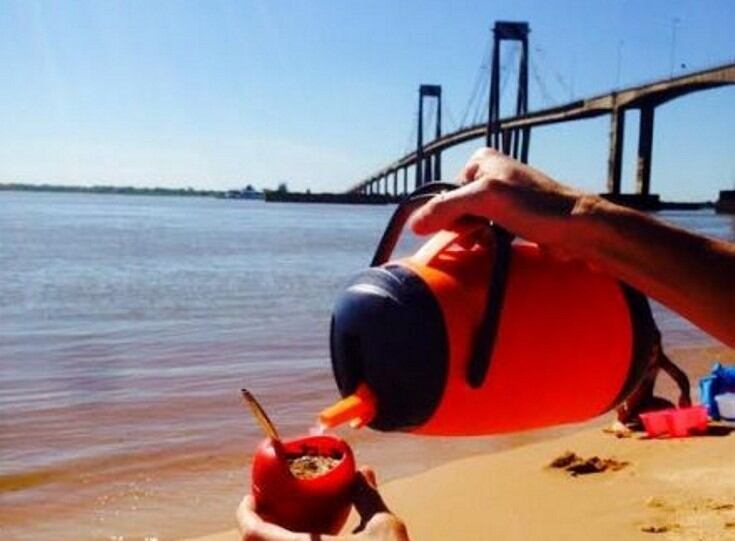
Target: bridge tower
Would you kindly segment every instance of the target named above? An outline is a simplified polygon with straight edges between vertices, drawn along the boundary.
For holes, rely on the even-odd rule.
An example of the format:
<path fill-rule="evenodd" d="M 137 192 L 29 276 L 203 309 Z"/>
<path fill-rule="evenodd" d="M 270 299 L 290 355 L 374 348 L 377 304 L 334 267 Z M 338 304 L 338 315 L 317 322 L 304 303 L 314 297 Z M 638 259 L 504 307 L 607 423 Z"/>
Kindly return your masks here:
<path fill-rule="evenodd" d="M 527 22 L 496 21 L 493 31 L 493 41 L 492 58 L 490 72 L 490 91 L 486 138 L 487 146 L 492 147 L 525 163 L 527 162 L 530 139 L 530 128 L 518 128 L 500 132 L 500 49 L 503 41 L 520 42 L 521 50 L 515 112 L 515 116 L 525 115 L 528 111 L 528 65 L 529 61 L 528 36 L 530 29 Z"/>
<path fill-rule="evenodd" d="M 424 184 L 441 178 L 441 157 L 439 151 L 432 155 L 424 156 L 423 147 L 423 108 L 424 98 L 435 98 L 437 101 L 437 108 L 435 128 L 435 139 L 441 138 L 441 86 L 422 84 L 419 88 L 419 102 L 416 157 L 415 176 L 415 188 L 418 188 Z"/>

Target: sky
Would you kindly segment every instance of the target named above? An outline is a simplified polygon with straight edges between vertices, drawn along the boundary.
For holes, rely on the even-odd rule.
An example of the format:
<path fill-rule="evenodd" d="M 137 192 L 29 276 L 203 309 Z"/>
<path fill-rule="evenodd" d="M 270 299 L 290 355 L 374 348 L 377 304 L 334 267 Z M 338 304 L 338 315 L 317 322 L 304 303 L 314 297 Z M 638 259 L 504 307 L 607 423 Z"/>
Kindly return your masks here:
<path fill-rule="evenodd" d="M 414 145 L 418 87 L 422 82 L 443 85 L 444 133 L 455 129 L 463 117 L 489 48 L 494 20 L 524 20 L 530 23 L 530 110 L 537 109 L 622 87 L 735 60 L 735 1 L 553 1 L 549 0 L 417 1 L 216 0 L 204 1 L 72 1 L 0 0 L 0 182 L 153 186 L 229 189 L 251 184 L 263 188 L 286 182 L 291 190 L 340 191 L 404 154 Z M 735 188 L 735 85 L 685 96 L 657 108 L 653 151 L 652 190 L 668 199 L 714 199 L 718 190 Z M 534 130 L 529 161 L 561 180 L 594 192 L 605 190 L 609 116 Z M 637 112 L 627 114 L 623 189 L 633 190 L 637 139 Z M 482 141 L 477 140 L 444 153 L 444 177 L 449 179 Z M 513 73 L 513 49 L 505 50 L 506 76 Z M 515 89 L 508 82 L 502 103 L 511 103 Z"/>

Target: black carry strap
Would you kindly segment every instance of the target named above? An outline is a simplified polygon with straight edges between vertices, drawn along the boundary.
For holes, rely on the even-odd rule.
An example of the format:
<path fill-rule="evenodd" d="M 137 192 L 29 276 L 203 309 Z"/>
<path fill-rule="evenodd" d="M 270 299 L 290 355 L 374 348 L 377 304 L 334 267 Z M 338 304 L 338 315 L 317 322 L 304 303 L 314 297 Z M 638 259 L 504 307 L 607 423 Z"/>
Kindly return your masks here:
<path fill-rule="evenodd" d="M 482 319 L 474 334 L 472 351 L 467 368 L 466 378 L 469 385 L 473 388 L 481 387 L 488 372 L 491 358 L 497 338 L 506 288 L 513 235 L 499 226 L 484 219 L 481 219 L 495 235 L 495 256 L 491 268 L 484 312 Z M 378 266 L 387 262 L 391 256 L 407 221 L 413 213 L 439 193 L 456 189 L 456 184 L 444 182 L 433 182 L 424 185 L 416 190 L 400 203 L 392 215 L 373 256 L 371 266 Z"/>
<path fill-rule="evenodd" d="M 473 388 L 478 388 L 482 386 L 488 371 L 498 332 L 505 295 L 511 254 L 511 244 L 514 237 L 501 227 L 490 225 L 495 234 L 495 256 L 491 271 L 483 318 L 474 335 L 472 355 L 467 368 L 467 382 Z"/>
<path fill-rule="evenodd" d="M 639 391 L 641 385 L 650 384 L 652 393 L 657 373 L 661 369 L 667 372 L 680 389 L 679 406 L 691 402 L 689 377 L 666 356 L 663 347 L 661 333 L 654 318 L 648 298 L 640 292 L 624 283 L 619 281 L 626 300 L 631 318 L 633 337 L 632 359 L 628 374 L 617 396 L 601 413 L 614 408 L 623 408 L 623 415 L 630 415 L 629 409 L 635 409 L 639 404 L 627 404 L 629 398 Z M 648 381 L 649 374 L 653 376 L 652 381 Z"/>

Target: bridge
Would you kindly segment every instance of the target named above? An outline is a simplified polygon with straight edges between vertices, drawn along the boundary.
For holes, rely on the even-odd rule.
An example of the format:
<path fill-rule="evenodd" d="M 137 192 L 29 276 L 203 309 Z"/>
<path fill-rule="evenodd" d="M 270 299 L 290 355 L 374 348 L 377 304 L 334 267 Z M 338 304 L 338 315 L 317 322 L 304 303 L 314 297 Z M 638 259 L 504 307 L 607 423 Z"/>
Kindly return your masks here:
<path fill-rule="evenodd" d="M 419 108 L 416 150 L 407 154 L 353 185 L 347 193 L 382 194 L 400 197 L 428 182 L 441 179 L 441 152 L 471 140 L 484 137 L 489 145 L 526 162 L 531 129 L 540 126 L 610 115 L 609 149 L 607 183 L 607 192 L 613 198 L 624 198 L 626 194 L 621 194 L 621 179 L 625 117 L 626 112 L 638 109 L 640 113 L 636 176 L 636 197 L 644 199 L 651 197 L 650 182 L 655 110 L 659 106 L 669 101 L 692 93 L 735 83 L 735 62 L 699 71 L 630 87 L 531 112 L 527 111 L 528 87 L 528 23 L 498 21 L 493 30 L 494 40 L 490 73 L 490 90 L 487 121 L 460 128 L 451 133 L 441 135 L 441 87 L 437 85 L 421 85 L 419 91 Z M 502 41 L 519 41 L 522 47 L 520 62 L 515 116 L 498 119 L 500 108 L 500 49 Z M 425 98 L 437 99 L 435 139 L 427 143 L 423 143 L 423 103 Z M 409 187 L 409 168 L 413 168 L 413 188 Z"/>

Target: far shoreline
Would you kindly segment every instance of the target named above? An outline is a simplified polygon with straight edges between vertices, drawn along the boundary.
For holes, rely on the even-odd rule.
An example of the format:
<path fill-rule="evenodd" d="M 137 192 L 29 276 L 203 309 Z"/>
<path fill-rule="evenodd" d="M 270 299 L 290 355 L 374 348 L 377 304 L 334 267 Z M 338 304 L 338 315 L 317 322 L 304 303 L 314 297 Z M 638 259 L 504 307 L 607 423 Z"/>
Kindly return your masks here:
<path fill-rule="evenodd" d="M 242 200 L 257 200 L 271 203 L 340 204 L 376 205 L 397 204 L 406 197 L 400 195 L 373 193 L 329 192 L 293 192 L 280 189 L 259 191 L 251 189 L 235 190 L 205 190 L 190 188 L 143 187 L 98 185 L 88 186 L 16 183 L 0 183 L 0 192 L 51 193 L 72 193 L 147 196 L 213 197 L 219 199 Z M 641 197 L 636 194 L 601 195 L 621 205 L 646 211 L 674 210 L 679 211 L 696 211 L 706 209 L 714 209 L 720 212 L 728 212 L 719 202 L 707 201 L 665 201 L 656 196 Z"/>
<path fill-rule="evenodd" d="M 40 193 L 81 193 L 104 194 L 135 195 L 212 197 L 223 196 L 228 192 L 215 190 L 198 190 L 191 188 L 165 188 L 161 187 L 145 188 L 126 186 L 111 186 L 101 185 L 87 186 L 65 185 L 12 183 L 0 183 L 0 191 Z"/>
<path fill-rule="evenodd" d="M 291 192 L 280 189 L 258 191 L 253 189 L 233 190 L 200 190 L 192 188 L 180 188 L 117 186 L 98 185 L 90 186 L 13 183 L 0 183 L 0 192 L 35 193 L 93 194 L 143 196 L 186 197 L 211 197 L 219 199 L 274 202 L 279 203 L 309 203 L 381 205 L 397 203 L 403 198 L 390 195 L 380 194 L 338 193 L 326 192 L 321 193 L 309 192 Z"/>

